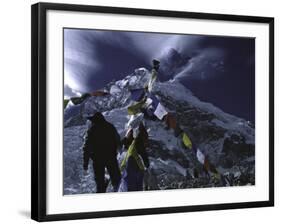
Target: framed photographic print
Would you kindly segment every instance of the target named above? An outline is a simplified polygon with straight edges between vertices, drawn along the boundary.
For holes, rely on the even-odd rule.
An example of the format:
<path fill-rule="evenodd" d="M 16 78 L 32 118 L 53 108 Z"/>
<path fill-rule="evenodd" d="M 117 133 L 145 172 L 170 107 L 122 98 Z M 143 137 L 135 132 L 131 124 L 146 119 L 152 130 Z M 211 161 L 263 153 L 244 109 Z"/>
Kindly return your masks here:
<path fill-rule="evenodd" d="M 153 214 L 269 206 L 274 206 L 274 18 L 143 9 L 45 3 L 39 3 L 32 6 L 32 219 L 43 221 Z"/>

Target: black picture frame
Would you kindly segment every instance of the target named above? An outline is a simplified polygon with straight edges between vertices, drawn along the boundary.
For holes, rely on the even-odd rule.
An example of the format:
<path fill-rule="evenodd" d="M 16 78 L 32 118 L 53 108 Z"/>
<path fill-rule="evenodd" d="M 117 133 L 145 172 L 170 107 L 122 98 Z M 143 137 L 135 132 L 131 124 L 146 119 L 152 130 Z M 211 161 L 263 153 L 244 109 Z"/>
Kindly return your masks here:
<path fill-rule="evenodd" d="M 171 11 L 143 9 L 81 5 L 46 3 L 38 3 L 32 5 L 31 24 L 32 28 L 31 33 L 32 39 L 31 57 L 32 95 L 31 116 L 32 136 L 31 173 L 32 177 L 31 184 L 31 218 L 37 221 L 47 221 L 107 217 L 141 215 L 198 211 L 230 209 L 261 207 L 274 206 L 274 18 L 266 17 L 262 17 L 201 13 L 177 11 Z M 47 126 L 46 101 L 46 15 L 47 10 L 57 10 L 83 12 L 94 12 L 129 15 L 154 16 L 200 19 L 223 21 L 249 22 L 269 24 L 269 107 L 269 196 L 269 201 L 264 201 L 203 205 L 189 206 L 167 207 L 125 210 L 120 210 L 96 212 L 62 214 L 46 215 L 46 130 Z"/>

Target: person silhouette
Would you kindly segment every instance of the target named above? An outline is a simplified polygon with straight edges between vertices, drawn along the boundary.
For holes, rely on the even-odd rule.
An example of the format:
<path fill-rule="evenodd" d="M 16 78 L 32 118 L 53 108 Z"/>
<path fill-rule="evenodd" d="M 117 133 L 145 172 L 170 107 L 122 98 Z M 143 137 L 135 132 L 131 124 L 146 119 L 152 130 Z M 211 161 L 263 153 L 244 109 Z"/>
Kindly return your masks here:
<path fill-rule="evenodd" d="M 87 118 L 92 122 L 92 126 L 88 130 L 85 139 L 83 147 L 83 167 L 85 171 L 87 171 L 90 158 L 93 162 L 93 169 L 95 178 L 97 193 L 102 193 L 106 192 L 107 185 L 105 179 L 105 167 L 109 174 L 110 178 L 114 191 L 118 191 L 119 184 L 121 177 L 120 169 L 119 168 L 117 158 L 117 150 L 121 143 L 119 135 L 114 125 L 105 120 L 104 116 L 100 112 L 96 112 L 94 116 Z"/>

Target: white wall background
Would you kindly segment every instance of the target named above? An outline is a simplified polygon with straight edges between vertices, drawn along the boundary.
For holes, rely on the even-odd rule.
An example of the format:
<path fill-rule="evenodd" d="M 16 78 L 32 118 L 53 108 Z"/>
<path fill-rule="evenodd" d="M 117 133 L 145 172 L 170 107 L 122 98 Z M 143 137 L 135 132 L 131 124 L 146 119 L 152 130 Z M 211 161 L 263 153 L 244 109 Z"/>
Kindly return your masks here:
<path fill-rule="evenodd" d="M 30 214 L 30 6 L 37 1 L 14 0 L 10 1 L 1 1 L 0 22 L 1 31 L 0 38 L 0 95 L 1 99 L 0 136 L 0 223 L 36 223 L 29 218 Z M 172 0 L 168 1 L 158 0 L 114 0 L 59 0 L 63 3 L 71 3 L 112 6 L 148 8 L 159 9 L 234 14 L 265 16 L 275 17 L 275 113 L 275 154 L 276 206 L 272 208 L 241 209 L 235 210 L 188 213 L 163 215 L 157 215 L 101 219 L 93 220 L 78 220 L 59 223 L 120 223 L 124 224 L 135 223 L 206 223 L 264 223 L 272 221 L 276 223 L 280 217 L 281 207 L 280 188 L 281 184 L 280 171 L 281 167 L 278 159 L 281 155 L 279 149 L 281 145 L 280 137 L 281 91 L 277 86 L 281 86 L 280 69 L 280 42 L 281 38 L 280 27 L 280 5 L 278 0 L 266 1 L 234 0 L 230 1 L 220 0 L 198 0 L 194 1 L 182 0 Z"/>

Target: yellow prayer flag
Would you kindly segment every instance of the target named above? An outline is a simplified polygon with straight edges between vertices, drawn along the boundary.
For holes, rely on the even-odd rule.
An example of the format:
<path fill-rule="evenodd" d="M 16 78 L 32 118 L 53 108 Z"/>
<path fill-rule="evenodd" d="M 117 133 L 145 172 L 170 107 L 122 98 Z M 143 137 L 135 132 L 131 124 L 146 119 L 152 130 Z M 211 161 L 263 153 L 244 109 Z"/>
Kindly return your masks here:
<path fill-rule="evenodd" d="M 141 101 L 136 103 L 132 105 L 127 108 L 129 116 L 130 115 L 134 115 L 138 113 L 139 113 L 145 102 L 144 100 Z"/>
<path fill-rule="evenodd" d="M 192 143 L 190 139 L 186 133 L 183 133 L 183 135 L 182 139 L 184 144 L 187 148 L 192 149 Z"/>

